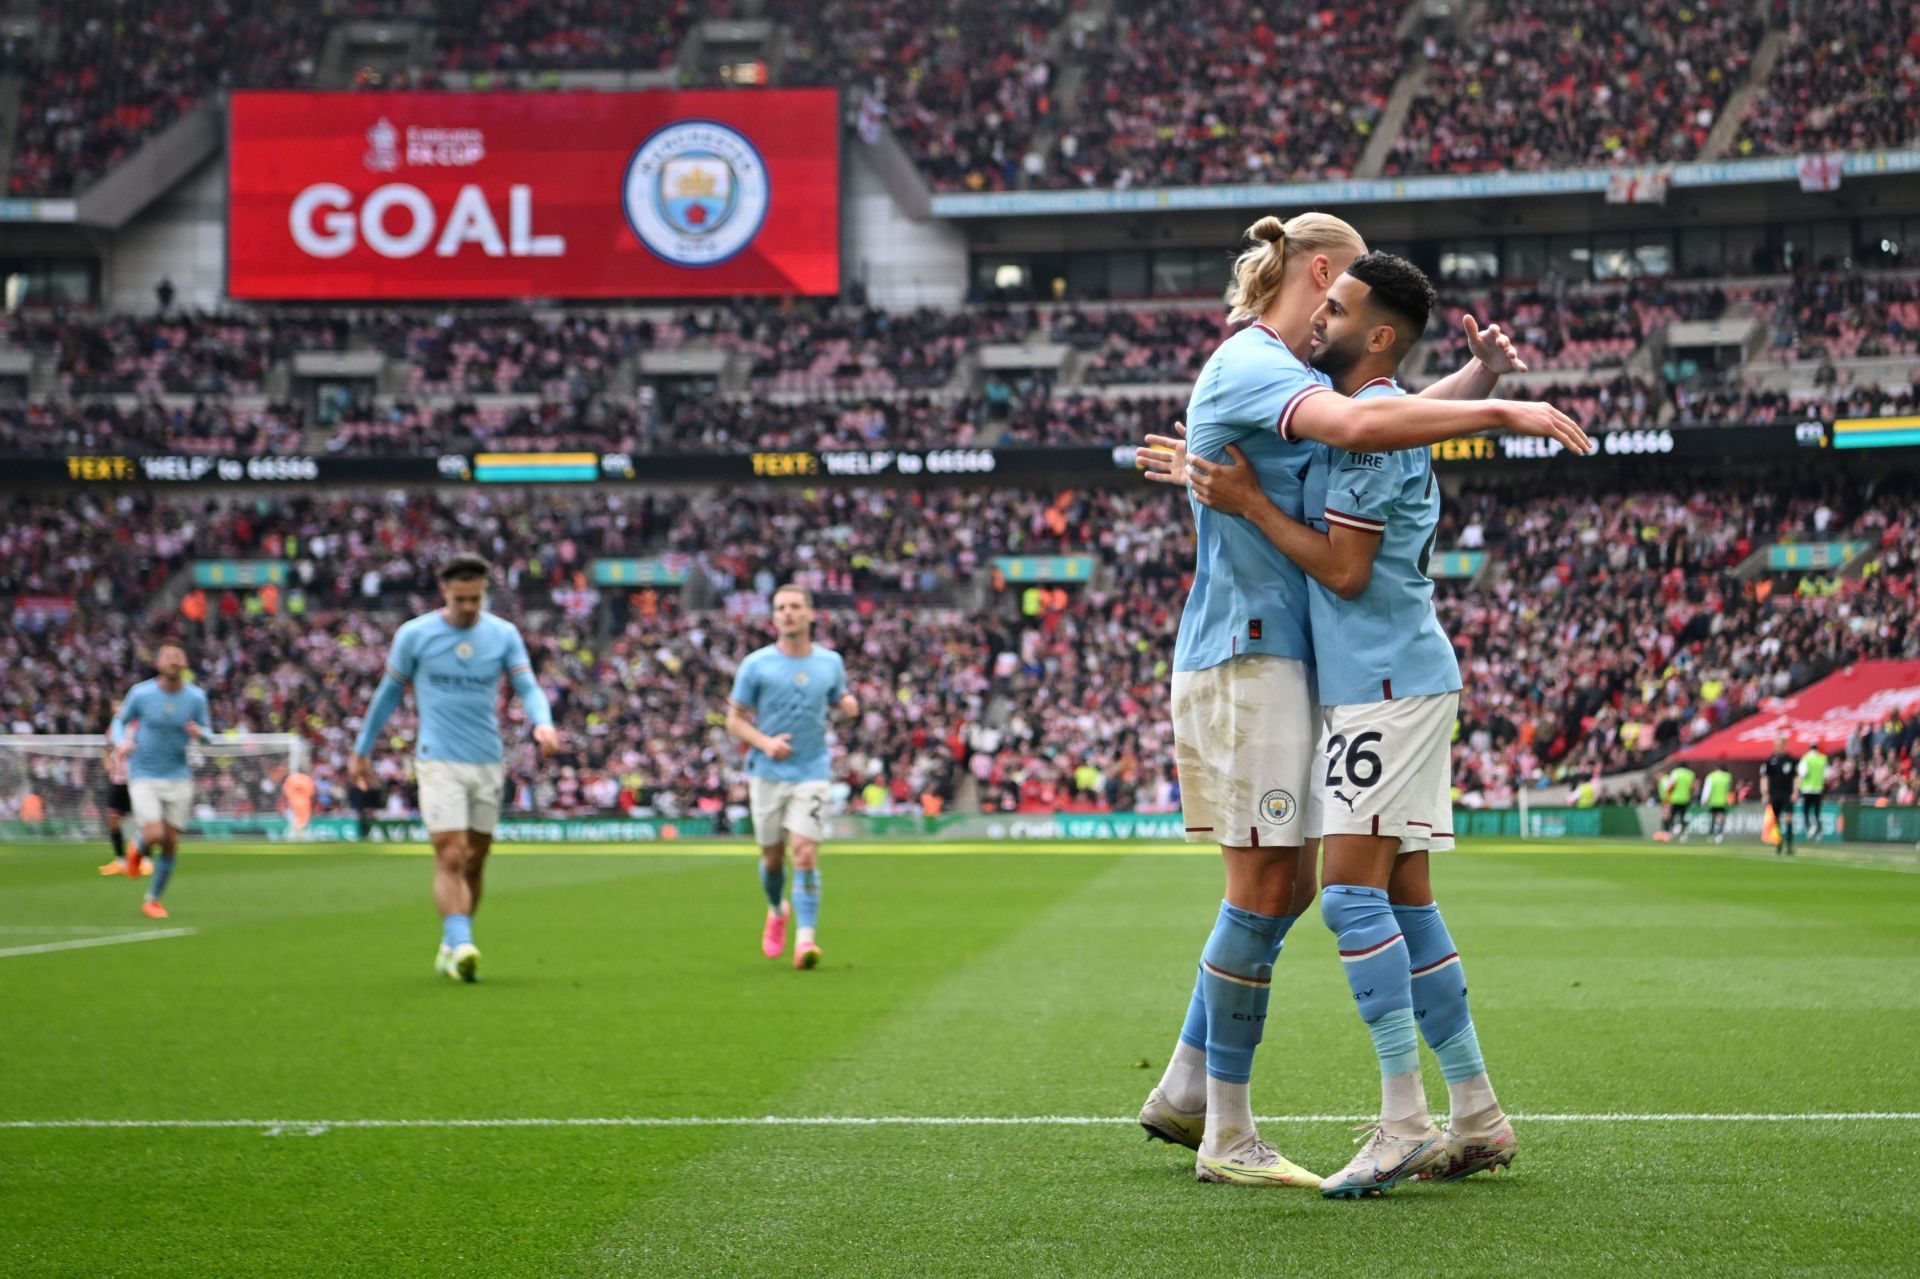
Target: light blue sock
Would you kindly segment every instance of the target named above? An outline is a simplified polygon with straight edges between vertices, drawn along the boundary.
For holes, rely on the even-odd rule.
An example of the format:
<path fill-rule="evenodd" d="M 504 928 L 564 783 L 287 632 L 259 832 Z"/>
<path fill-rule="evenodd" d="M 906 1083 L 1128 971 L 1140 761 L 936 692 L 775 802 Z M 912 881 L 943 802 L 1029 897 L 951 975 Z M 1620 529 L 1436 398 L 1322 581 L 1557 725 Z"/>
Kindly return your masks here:
<path fill-rule="evenodd" d="M 796 869 L 794 876 L 794 887 L 793 900 L 796 922 L 800 929 L 816 929 L 820 902 L 820 871 L 816 869 Z"/>
<path fill-rule="evenodd" d="M 1438 1059 L 1448 1088 L 1455 1122 L 1498 1113 L 1498 1104 L 1486 1075 L 1486 1069 L 1468 1005 L 1466 980 L 1457 950 L 1436 904 L 1393 907 L 1402 929 L 1408 951 L 1415 1013 L 1421 1032 Z"/>
<path fill-rule="evenodd" d="M 1385 890 L 1361 886 L 1329 884 L 1322 889 L 1322 919 L 1336 935 L 1346 977 L 1360 1013 L 1373 1037 L 1383 1077 L 1400 1075 L 1418 1069 L 1417 1037 L 1406 945 Z"/>
<path fill-rule="evenodd" d="M 449 947 L 472 943 L 472 922 L 470 916 L 463 914 L 452 914 L 443 918 L 443 944 Z"/>
<path fill-rule="evenodd" d="M 1433 1046 L 1435 1054 L 1440 1063 L 1445 1080 L 1450 1086 L 1468 1081 L 1487 1074 L 1475 1029 L 1470 1025 L 1445 1042 Z"/>
<path fill-rule="evenodd" d="M 174 869 L 175 855 L 163 853 L 153 858 L 153 872 L 147 894 L 148 899 L 158 901 L 164 892 Z"/>
<path fill-rule="evenodd" d="M 1404 935 L 1410 969 L 1414 1011 L 1424 1038 L 1436 1051 L 1471 1028 L 1466 981 L 1456 948 L 1436 904 L 1420 906 L 1393 906 L 1393 913 Z"/>
<path fill-rule="evenodd" d="M 1207 1013 L 1205 993 L 1205 968 L 1198 968 L 1193 991 L 1179 1038 L 1183 1042 L 1205 1054 L 1206 1049 L 1207 1027 Z"/>
<path fill-rule="evenodd" d="M 1200 984 L 1206 1024 L 1207 1074 L 1228 1083 L 1248 1084 L 1255 1050 L 1262 1039 L 1270 995 L 1272 969 L 1294 917 L 1271 917 L 1240 909 L 1223 902 L 1215 926 L 1201 956 Z"/>
<path fill-rule="evenodd" d="M 760 880 L 770 909 L 778 911 L 782 904 L 785 882 L 785 864 L 770 870 L 763 863 L 760 868 Z"/>

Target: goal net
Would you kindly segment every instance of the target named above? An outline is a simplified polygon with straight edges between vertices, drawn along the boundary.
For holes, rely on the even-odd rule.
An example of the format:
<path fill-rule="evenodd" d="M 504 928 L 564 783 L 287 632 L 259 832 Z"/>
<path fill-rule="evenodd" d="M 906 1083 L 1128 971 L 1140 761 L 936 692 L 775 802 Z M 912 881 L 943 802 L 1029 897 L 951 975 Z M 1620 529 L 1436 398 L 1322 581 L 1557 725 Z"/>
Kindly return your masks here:
<path fill-rule="evenodd" d="M 0 735 L 0 839 L 90 840 L 103 837 L 110 780 L 103 735 Z M 239 734 L 211 738 L 188 747 L 195 784 L 194 815 L 188 831 L 201 837 L 284 838 L 289 826 L 282 784 L 290 771 L 306 771 L 307 743 L 292 734 Z"/>

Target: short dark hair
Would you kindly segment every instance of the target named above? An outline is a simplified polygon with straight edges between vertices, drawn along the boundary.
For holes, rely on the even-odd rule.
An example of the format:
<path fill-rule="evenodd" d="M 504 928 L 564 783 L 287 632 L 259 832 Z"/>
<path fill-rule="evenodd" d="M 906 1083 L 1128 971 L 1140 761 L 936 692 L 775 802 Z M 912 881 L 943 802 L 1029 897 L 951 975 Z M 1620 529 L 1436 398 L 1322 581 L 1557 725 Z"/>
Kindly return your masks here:
<path fill-rule="evenodd" d="M 811 607 L 813 603 L 811 592 L 806 588 L 794 582 L 787 582 L 777 587 L 770 598 L 775 599 L 782 593 L 795 593 L 801 596 L 803 603 Z"/>
<path fill-rule="evenodd" d="M 476 553 L 464 553 L 455 556 L 444 564 L 439 571 L 438 578 L 442 583 L 491 577 L 492 567 L 488 560 Z"/>
<path fill-rule="evenodd" d="M 1396 354 L 1402 358 L 1424 334 L 1437 299 L 1434 287 L 1423 271 L 1404 258 L 1386 252 L 1369 252 L 1354 260 L 1345 272 L 1370 286 L 1369 302 L 1396 321 Z"/>

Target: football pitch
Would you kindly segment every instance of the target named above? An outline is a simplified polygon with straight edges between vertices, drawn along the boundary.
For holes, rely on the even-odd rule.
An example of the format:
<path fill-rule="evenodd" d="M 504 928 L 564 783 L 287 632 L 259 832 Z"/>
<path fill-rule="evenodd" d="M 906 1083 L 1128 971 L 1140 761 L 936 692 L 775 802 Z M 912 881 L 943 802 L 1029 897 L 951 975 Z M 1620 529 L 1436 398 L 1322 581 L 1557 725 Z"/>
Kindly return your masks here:
<path fill-rule="evenodd" d="M 1920 877 L 1912 853 L 1773 859 L 1754 851 L 1482 842 L 1436 860 L 1437 893 L 1462 953 L 1490 1073 L 1521 1140 L 1513 1171 L 1356 1201 L 1195 1183 L 1190 1152 L 1147 1142 L 1131 1120 L 1171 1050 L 1220 888 L 1216 857 L 1157 846 L 829 848 L 823 860 L 822 969 L 805 973 L 760 957 L 756 863 L 740 845 L 514 852 L 495 857 L 476 930 L 486 961 L 481 984 L 461 987 L 431 974 L 438 933 L 424 854 L 190 845 L 169 892 L 170 921 L 142 919 L 132 882 L 94 876 L 99 846 L 0 847 L 0 1275 L 657 1276 L 1596 1274 L 1913 1274 L 1920 1261 Z M 1289 936 L 1252 1088 L 1264 1133 L 1297 1163 L 1330 1174 L 1353 1152 L 1353 1124 L 1379 1105 L 1373 1053 L 1316 910 Z M 1439 1069 L 1422 1050 L 1430 1101 L 1445 1112 Z"/>

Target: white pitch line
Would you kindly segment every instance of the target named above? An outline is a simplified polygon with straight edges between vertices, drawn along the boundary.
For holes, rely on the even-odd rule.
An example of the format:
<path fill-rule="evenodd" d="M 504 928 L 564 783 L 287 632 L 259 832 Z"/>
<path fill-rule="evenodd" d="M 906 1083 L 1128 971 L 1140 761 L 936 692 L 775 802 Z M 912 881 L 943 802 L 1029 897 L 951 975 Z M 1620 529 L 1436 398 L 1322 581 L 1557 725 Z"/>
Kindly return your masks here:
<path fill-rule="evenodd" d="M 31 1130 L 74 1129 L 250 1129 L 317 1133 L 338 1129 L 684 1128 L 705 1127 L 971 1127 L 1064 1126 L 1075 1127 L 1134 1126 L 1134 1120 L 1121 1117 L 1048 1115 L 1021 1117 L 993 1116 L 689 1116 L 525 1117 L 431 1119 L 240 1119 L 174 1120 L 114 1119 L 0 1120 L 0 1129 Z M 1788 1112 L 1552 1113 L 1512 1115 L 1518 1123 L 1829 1123 L 1920 1120 L 1920 1111 L 1873 1112 Z M 1304 1124 L 1365 1122 L 1378 1116 L 1311 1114 L 1259 1117 L 1259 1122 Z"/>
<path fill-rule="evenodd" d="M 12 957 L 140 942 L 192 935 L 197 931 L 191 928 L 176 928 L 129 933 L 0 949 L 0 958 Z"/>

